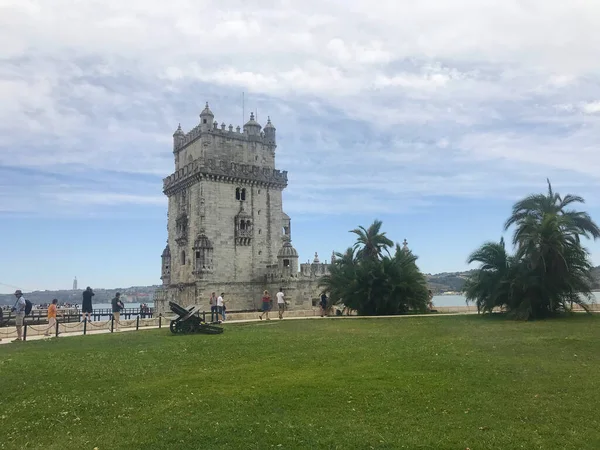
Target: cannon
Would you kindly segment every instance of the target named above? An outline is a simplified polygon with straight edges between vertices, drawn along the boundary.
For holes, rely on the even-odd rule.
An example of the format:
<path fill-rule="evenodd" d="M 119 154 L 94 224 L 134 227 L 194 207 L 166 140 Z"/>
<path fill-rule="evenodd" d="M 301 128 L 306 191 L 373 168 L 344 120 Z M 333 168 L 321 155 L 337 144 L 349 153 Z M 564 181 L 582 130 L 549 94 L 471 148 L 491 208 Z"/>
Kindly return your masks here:
<path fill-rule="evenodd" d="M 170 326 L 171 333 L 178 334 L 201 333 L 206 334 L 218 334 L 223 333 L 223 328 L 206 322 L 198 315 L 198 311 L 196 307 L 192 306 L 185 308 L 173 302 L 169 302 L 169 306 L 172 312 L 178 316 L 171 319 Z"/>

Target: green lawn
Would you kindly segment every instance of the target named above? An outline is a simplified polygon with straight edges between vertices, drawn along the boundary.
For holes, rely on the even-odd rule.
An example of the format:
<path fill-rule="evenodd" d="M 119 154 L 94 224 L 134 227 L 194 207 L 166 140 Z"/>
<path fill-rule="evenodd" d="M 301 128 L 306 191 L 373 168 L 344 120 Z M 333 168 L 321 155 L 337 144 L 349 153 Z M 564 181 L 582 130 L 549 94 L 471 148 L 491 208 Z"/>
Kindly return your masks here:
<path fill-rule="evenodd" d="M 327 448 L 388 449 L 411 448 L 454 449 L 600 449 L 600 317 L 578 315 L 572 318 L 526 323 L 471 316 L 417 318 L 289 320 L 227 325 L 224 335 L 173 336 L 167 329 L 58 339 L 0 346 L 0 379 L 3 387 L 0 405 L 0 449 L 42 448 L 47 449 L 256 449 Z"/>

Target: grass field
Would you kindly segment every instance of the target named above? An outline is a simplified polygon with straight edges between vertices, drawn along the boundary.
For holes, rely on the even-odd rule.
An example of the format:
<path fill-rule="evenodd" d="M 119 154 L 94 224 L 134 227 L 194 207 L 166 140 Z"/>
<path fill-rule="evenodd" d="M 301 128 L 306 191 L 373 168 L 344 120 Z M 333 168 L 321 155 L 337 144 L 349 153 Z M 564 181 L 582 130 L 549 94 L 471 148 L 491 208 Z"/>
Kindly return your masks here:
<path fill-rule="evenodd" d="M 469 316 L 419 318 L 289 320 L 227 325 L 224 335 L 172 336 L 167 329 L 58 339 L 0 346 L 0 379 L 3 387 L 0 408 L 0 449 L 42 448 L 47 449 L 293 449 L 388 449 L 411 448 L 454 449 L 600 449 L 600 389 L 600 317 L 578 315 L 572 318 L 527 323 Z"/>

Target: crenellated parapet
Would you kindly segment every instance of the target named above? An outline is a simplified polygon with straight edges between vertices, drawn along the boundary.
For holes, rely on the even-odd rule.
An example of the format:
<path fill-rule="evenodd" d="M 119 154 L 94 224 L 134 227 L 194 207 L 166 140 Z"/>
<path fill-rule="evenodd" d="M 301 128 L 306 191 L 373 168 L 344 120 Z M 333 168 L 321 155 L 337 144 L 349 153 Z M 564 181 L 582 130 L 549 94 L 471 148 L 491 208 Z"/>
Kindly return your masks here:
<path fill-rule="evenodd" d="M 177 153 L 201 137 L 206 135 L 213 136 L 221 136 L 228 139 L 250 142 L 261 143 L 270 147 L 274 150 L 276 146 L 275 135 L 275 128 L 269 119 L 263 131 L 261 131 L 261 127 L 254 119 L 253 113 L 249 122 L 245 124 L 243 130 L 239 125 L 234 129 L 233 125 L 227 126 L 224 122 L 219 125 L 217 121 L 208 124 L 200 123 L 185 134 L 179 126 L 174 137 L 174 153 Z M 210 115 L 206 115 L 211 121 L 214 117 L 209 110 Z"/>
<path fill-rule="evenodd" d="M 287 186 L 287 172 L 249 164 L 241 164 L 229 161 L 210 159 L 201 159 L 199 158 L 186 165 L 169 176 L 163 179 L 163 191 L 166 195 L 170 195 L 176 192 L 180 189 L 188 186 L 204 178 L 220 181 L 229 182 L 244 182 L 250 184 L 277 187 L 282 189 Z"/>

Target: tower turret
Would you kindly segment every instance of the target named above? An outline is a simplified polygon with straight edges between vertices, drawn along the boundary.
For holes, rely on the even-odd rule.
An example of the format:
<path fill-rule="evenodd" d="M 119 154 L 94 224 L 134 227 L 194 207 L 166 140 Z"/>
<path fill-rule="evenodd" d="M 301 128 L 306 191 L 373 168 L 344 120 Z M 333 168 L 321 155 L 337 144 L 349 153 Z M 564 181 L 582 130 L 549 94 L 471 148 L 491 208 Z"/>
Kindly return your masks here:
<path fill-rule="evenodd" d="M 173 149 L 174 151 L 181 146 L 184 140 L 185 136 L 185 135 L 181 127 L 181 124 L 179 124 L 177 129 L 173 135 Z"/>
<path fill-rule="evenodd" d="M 269 144 L 276 145 L 276 129 L 273 125 L 270 119 L 270 117 L 268 117 L 267 123 L 264 128 L 264 132 L 265 138 Z"/>
<path fill-rule="evenodd" d="M 292 245 L 290 239 L 285 239 L 283 244 L 277 255 L 278 263 L 278 267 L 281 274 L 284 275 L 296 276 L 298 271 L 298 254 L 296 250 Z"/>
<path fill-rule="evenodd" d="M 262 128 L 260 124 L 259 123 L 255 121 L 254 114 L 252 111 L 250 115 L 250 120 L 245 124 L 243 128 L 245 133 L 249 135 L 258 136 L 259 136 L 261 128 Z"/>
<path fill-rule="evenodd" d="M 201 132 L 207 132 L 212 128 L 214 120 L 214 115 L 209 107 L 208 103 L 207 101 L 205 107 L 200 116 L 200 128 Z"/>

